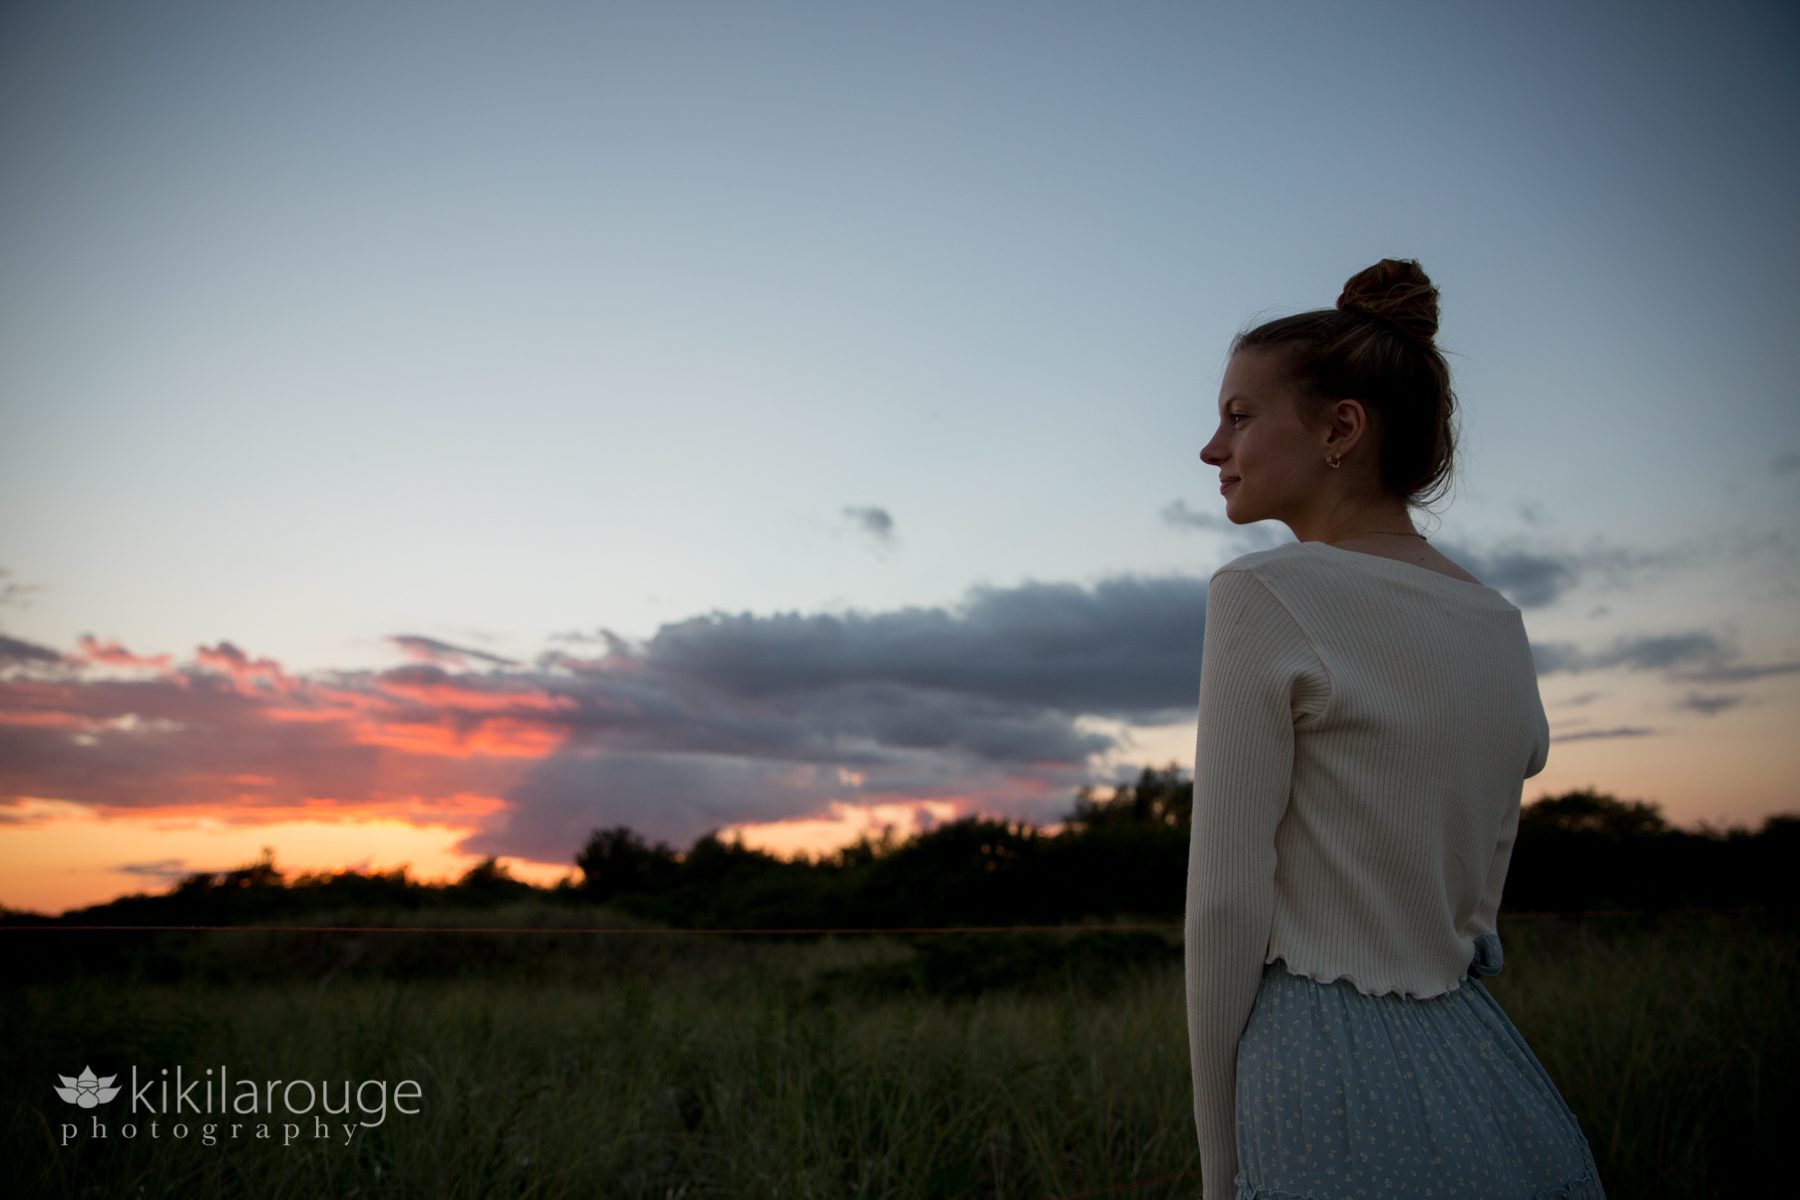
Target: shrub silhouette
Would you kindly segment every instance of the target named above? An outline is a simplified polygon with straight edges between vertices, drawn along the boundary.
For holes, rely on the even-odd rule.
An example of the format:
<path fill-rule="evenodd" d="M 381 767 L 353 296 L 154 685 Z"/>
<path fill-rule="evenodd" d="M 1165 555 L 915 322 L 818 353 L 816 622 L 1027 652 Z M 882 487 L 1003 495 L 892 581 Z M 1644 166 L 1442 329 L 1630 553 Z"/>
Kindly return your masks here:
<path fill-rule="evenodd" d="M 1148 769 L 1104 798 L 1086 787 L 1054 836 L 1022 820 L 970 816 L 899 841 L 890 828 L 820 858 L 783 859 L 708 831 L 683 855 L 622 825 L 596 829 L 574 857 L 581 879 L 542 889 L 515 878 L 496 857 L 483 859 L 452 884 L 426 884 L 409 878 L 405 867 L 384 873 L 346 871 L 285 877 L 266 848 L 258 861 L 230 871 L 190 873 L 162 895 L 136 894 L 60 916 L 0 911 L 3 924 L 238 925 L 309 923 L 352 925 L 441 920 L 428 914 L 519 901 L 563 907 L 606 904 L 615 914 L 684 927 L 794 929 L 1086 923 L 1111 919 L 1178 921 L 1184 906 L 1192 782 L 1172 767 Z M 1622 800 L 1588 788 L 1541 798 L 1523 807 L 1502 905 L 1503 912 L 1766 906 L 1793 908 L 1800 890 L 1791 865 L 1800 849 L 1800 814 L 1770 816 L 1760 830 L 1671 827 L 1653 803 Z M 980 936 L 959 950 L 943 938 L 903 970 L 922 987 L 950 991 L 1041 974 L 1045 964 L 1022 957 L 1038 953 Z M 81 969 L 158 973 L 193 934 L 172 930 L 153 943 L 127 934 L 95 933 L 84 936 Z M 75 970 L 53 939 L 34 939 L 16 950 L 26 974 Z M 985 960 L 978 969 L 957 957 L 967 951 Z"/>

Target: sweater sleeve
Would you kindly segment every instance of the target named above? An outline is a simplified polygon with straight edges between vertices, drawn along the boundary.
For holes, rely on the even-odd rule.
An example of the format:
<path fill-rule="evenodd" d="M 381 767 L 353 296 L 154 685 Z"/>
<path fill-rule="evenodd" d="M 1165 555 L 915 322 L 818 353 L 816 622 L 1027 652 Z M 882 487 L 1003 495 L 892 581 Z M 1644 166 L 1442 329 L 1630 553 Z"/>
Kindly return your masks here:
<path fill-rule="evenodd" d="M 1481 897 L 1472 918 L 1474 928 L 1480 932 L 1497 933 L 1497 915 L 1521 817 L 1520 807 L 1515 804 L 1509 808 L 1503 819 L 1492 854 Z"/>
<path fill-rule="evenodd" d="M 1516 804 L 1508 809 L 1500 826 L 1484 883 L 1481 899 L 1473 915 L 1474 928 L 1485 933 L 1497 933 L 1497 916 L 1521 818 L 1520 807 Z M 1535 734 L 1529 759 L 1524 774 L 1527 779 L 1539 773 L 1546 767 L 1550 745 L 1550 736 L 1547 718 L 1537 687 L 1534 673 L 1532 684 Z"/>
<path fill-rule="evenodd" d="M 1185 965 L 1188 1031 L 1196 1122 L 1205 1200 L 1227 1200 L 1236 1194 L 1235 1050 L 1260 984 L 1273 912 L 1276 863 L 1275 836 L 1289 801 L 1294 757 L 1294 721 L 1329 692 L 1329 679 L 1308 638 L 1267 584 L 1249 570 L 1225 567 L 1214 574 L 1208 589 L 1203 641 L 1185 919 Z"/>

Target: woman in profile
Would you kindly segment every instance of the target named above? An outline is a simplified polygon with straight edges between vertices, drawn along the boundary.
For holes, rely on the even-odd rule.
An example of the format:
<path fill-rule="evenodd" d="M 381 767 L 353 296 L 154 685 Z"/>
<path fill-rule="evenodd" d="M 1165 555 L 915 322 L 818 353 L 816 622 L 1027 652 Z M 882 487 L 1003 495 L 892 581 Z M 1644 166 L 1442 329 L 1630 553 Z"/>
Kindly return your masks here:
<path fill-rule="evenodd" d="M 1580 1125 L 1521 1035 L 1478 979 L 1502 968 L 1495 920 L 1518 824 L 1523 781 L 1545 767 L 1550 736 L 1520 610 L 1432 547 L 1413 527 L 1409 508 L 1440 493 L 1452 470 L 1454 398 L 1446 363 L 1436 346 L 1437 292 L 1416 262 L 1384 260 L 1349 279 L 1334 308 L 1273 320 L 1235 338 L 1219 397 L 1219 426 L 1200 458 L 1217 469 L 1231 522 L 1282 521 L 1297 541 L 1237 557 L 1212 574 L 1206 603 L 1185 929 L 1188 1030 L 1205 1200 L 1336 1200 L 1340 1197 L 1594 1200 L 1604 1194 Z"/>

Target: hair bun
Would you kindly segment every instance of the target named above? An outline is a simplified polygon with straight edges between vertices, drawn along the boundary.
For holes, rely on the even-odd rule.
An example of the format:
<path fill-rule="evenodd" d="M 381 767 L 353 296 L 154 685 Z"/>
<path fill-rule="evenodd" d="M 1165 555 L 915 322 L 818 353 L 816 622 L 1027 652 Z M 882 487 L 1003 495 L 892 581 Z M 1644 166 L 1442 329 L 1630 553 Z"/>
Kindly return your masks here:
<path fill-rule="evenodd" d="M 1383 260 L 1357 273 L 1347 281 L 1336 303 L 1338 309 L 1364 313 L 1388 322 L 1415 339 L 1428 343 L 1434 338 L 1438 327 L 1438 291 L 1415 260 Z"/>

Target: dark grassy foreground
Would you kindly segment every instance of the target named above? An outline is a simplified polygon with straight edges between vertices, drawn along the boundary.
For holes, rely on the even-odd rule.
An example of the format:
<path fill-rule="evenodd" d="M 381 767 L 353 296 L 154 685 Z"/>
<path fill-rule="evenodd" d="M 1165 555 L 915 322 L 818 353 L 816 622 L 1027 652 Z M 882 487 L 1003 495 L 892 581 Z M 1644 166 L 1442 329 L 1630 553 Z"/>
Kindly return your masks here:
<path fill-rule="evenodd" d="M 0 1131 L 9 1196 L 821 1197 L 1053 1197 L 1163 1179 L 1111 1193 L 1133 1199 L 1198 1197 L 1178 933 L 956 935 L 781 940 L 711 936 L 231 933 L 192 934 L 9 933 L 3 944 L 19 971 L 0 993 Z M 1502 921 L 1507 969 L 1487 982 L 1556 1080 L 1587 1133 L 1613 1197 L 1736 1195 L 1775 1177 L 1777 1118 L 1797 1061 L 1793 1001 L 1800 945 L 1786 913 Z M 350 1140 L 317 1138 L 314 1117 L 286 1114 L 159 1117 L 160 1137 L 121 1138 L 129 1095 L 84 1112 L 52 1094 L 57 1075 L 184 1069 L 189 1078 L 223 1063 L 235 1079 L 329 1082 L 418 1081 L 419 1113 L 394 1111 Z M 439 924 L 621 924 L 614 915 L 537 906 L 429 917 Z M 381 914 L 338 914 L 337 923 L 380 923 Z M 83 1130 L 73 1145 L 58 1145 L 65 1120 Z M 95 1117 L 110 1127 L 105 1142 L 88 1137 Z"/>

